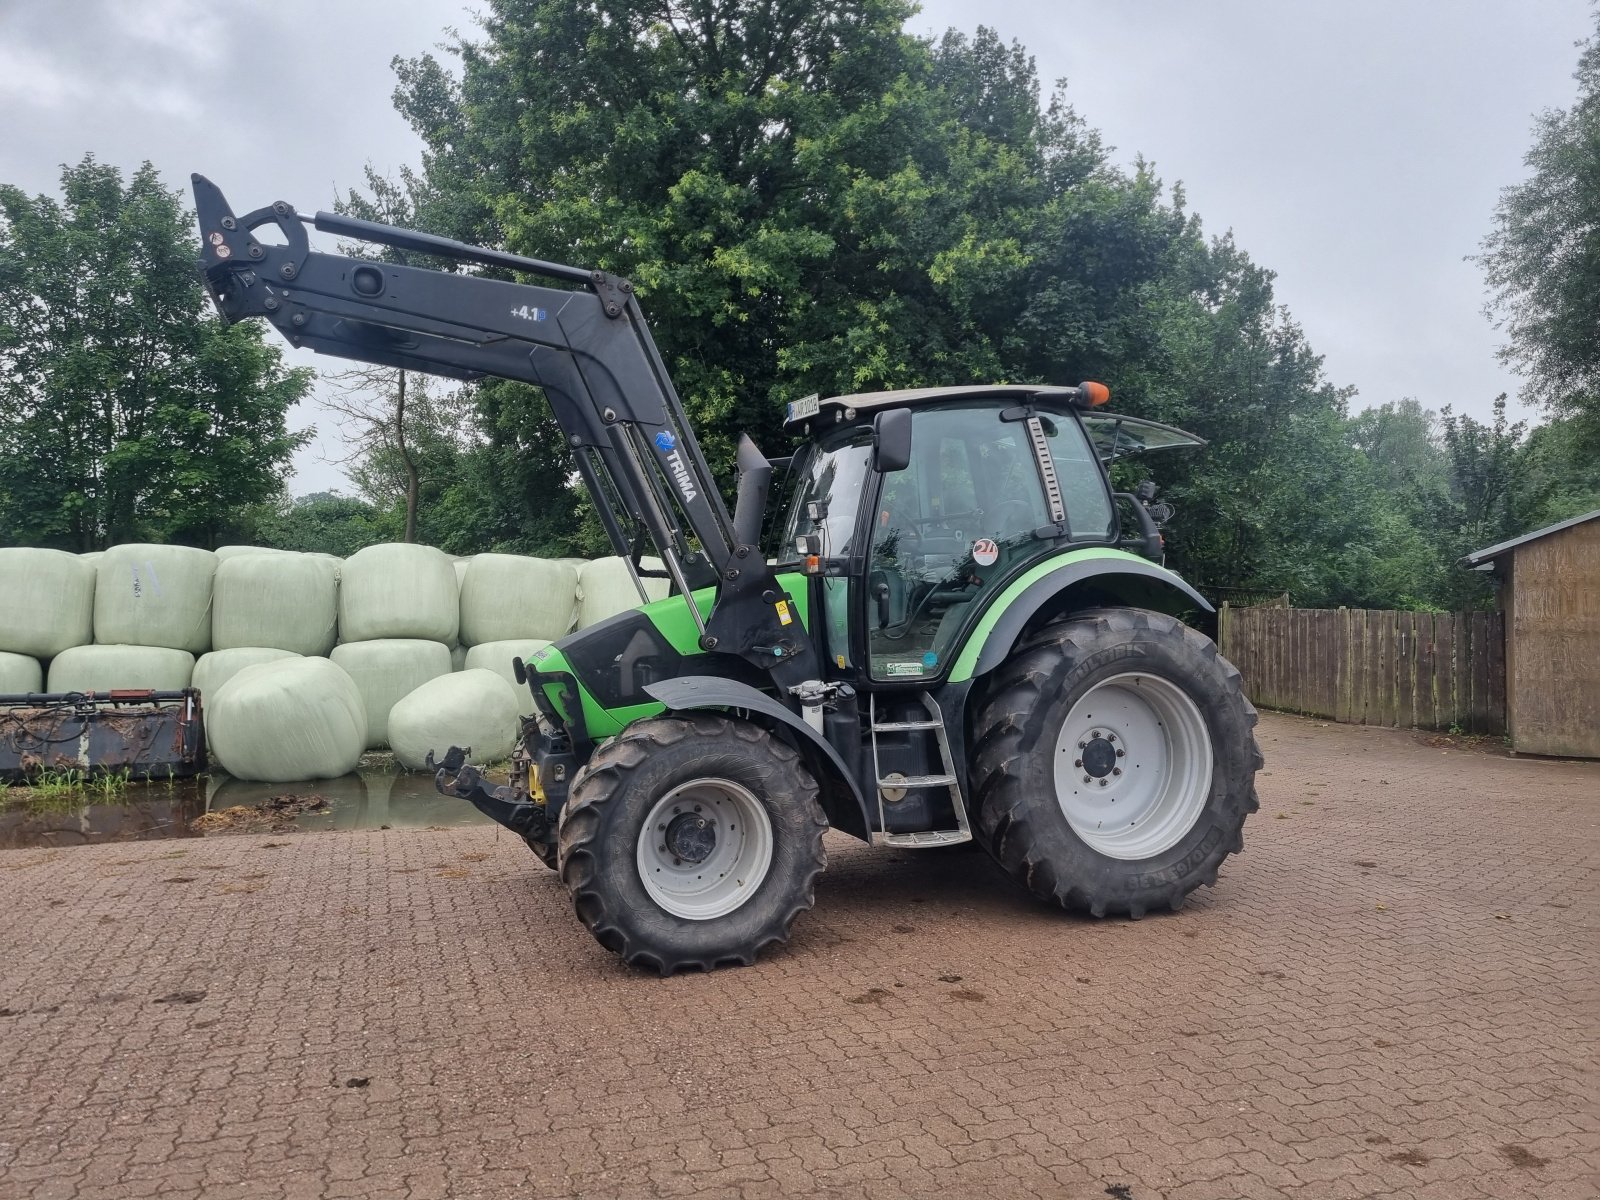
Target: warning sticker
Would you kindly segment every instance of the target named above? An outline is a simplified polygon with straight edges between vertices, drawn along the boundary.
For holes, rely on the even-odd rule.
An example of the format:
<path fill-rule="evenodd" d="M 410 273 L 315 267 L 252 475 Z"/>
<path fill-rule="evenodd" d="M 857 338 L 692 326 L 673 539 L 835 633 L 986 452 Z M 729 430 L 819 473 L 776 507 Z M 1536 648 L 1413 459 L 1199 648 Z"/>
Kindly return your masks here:
<path fill-rule="evenodd" d="M 980 566 L 991 566 L 997 562 L 999 555 L 999 544 L 993 539 L 983 538 L 974 542 L 972 549 L 972 555 L 975 563 Z"/>
<path fill-rule="evenodd" d="M 781 600 L 776 602 L 775 606 L 777 614 L 782 625 L 786 626 L 792 623 L 793 619 L 788 602 Z"/>
<path fill-rule="evenodd" d="M 924 666 L 918 662 L 892 661 L 884 664 L 885 673 L 889 676 L 920 676 L 924 674 Z"/>

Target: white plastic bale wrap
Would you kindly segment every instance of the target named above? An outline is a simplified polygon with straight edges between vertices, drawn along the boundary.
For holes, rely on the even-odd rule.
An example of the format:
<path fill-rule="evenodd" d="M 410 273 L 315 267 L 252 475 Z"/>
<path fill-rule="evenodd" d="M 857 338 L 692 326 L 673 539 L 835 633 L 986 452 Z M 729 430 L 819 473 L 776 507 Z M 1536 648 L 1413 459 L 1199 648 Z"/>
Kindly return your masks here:
<path fill-rule="evenodd" d="M 95 568 L 72 554 L 54 550 L 27 548 L 0 549 L 0 651 L 47 659 L 68 648 L 87 644 L 93 640 Z"/>
<path fill-rule="evenodd" d="M 469 648 L 458 644 L 450 648 L 451 660 L 451 668 L 453 672 L 459 672 L 465 668 Z"/>
<path fill-rule="evenodd" d="M 338 609 L 338 567 L 319 556 L 298 554 L 236 555 L 219 563 L 215 574 L 212 619 L 212 646 L 218 650 L 248 647 L 274 647 L 303 655 L 326 656 L 336 643 Z"/>
<path fill-rule="evenodd" d="M 580 570 L 578 628 L 585 628 L 642 604 L 626 560 L 613 556 L 590 561 Z M 643 578 L 645 589 L 651 600 L 665 598 L 671 590 L 667 579 Z M 657 560 L 646 558 L 641 560 L 641 568 L 660 571 L 663 565 Z"/>
<path fill-rule="evenodd" d="M 356 769 L 367 742 L 365 709 L 359 690 L 346 672 L 328 659 L 306 657 L 266 663 L 244 668 L 224 684 L 207 706 L 207 729 L 210 752 L 224 771 L 242 780 L 284 782 L 338 777 Z"/>
<path fill-rule="evenodd" d="M 180 546 L 130 544 L 109 548 L 97 564 L 94 610 L 94 636 L 97 643 L 169 647 L 200 655 L 210 649 L 212 592 L 217 560 L 213 552 Z"/>
<path fill-rule="evenodd" d="M 534 712 L 532 694 L 526 685 L 517 683 L 512 665 L 513 658 L 521 658 L 525 664 L 537 651 L 551 644 L 547 639 L 521 639 L 482 643 L 469 649 L 465 658 L 465 669 L 485 669 L 493 671 L 511 684 L 517 696 L 520 715 L 527 716 Z"/>
<path fill-rule="evenodd" d="M 0 651 L 0 694 L 12 694 L 41 692 L 44 688 L 42 667 L 37 659 L 29 656 Z"/>
<path fill-rule="evenodd" d="M 227 545 L 217 547 L 214 552 L 219 561 L 225 561 L 231 558 L 246 556 L 259 556 L 292 553 L 274 548 L 245 545 Z"/>
<path fill-rule="evenodd" d="M 536 638 L 553 640 L 563 636 L 573 628 L 578 585 L 578 571 L 569 565 L 543 559 L 503 554 L 481 554 L 474 557 L 465 574 L 461 595 L 461 643 L 471 646 L 493 641 Z"/>
<path fill-rule="evenodd" d="M 470 760 L 481 765 L 507 758 L 515 744 L 520 724 L 517 697 L 513 686 L 490 669 L 470 669 L 431 680 L 400 700 L 389 713 L 389 743 L 398 761 L 409 769 L 423 769 L 430 750 L 440 759 L 452 745 L 470 749 Z"/>
<path fill-rule="evenodd" d="M 202 693 L 202 703 L 206 705 L 228 680 L 245 668 L 266 663 L 301 657 L 296 653 L 279 648 L 257 647 L 239 647 L 212 651 L 200 657 L 195 664 L 191 684 Z"/>
<path fill-rule="evenodd" d="M 49 665 L 47 688 L 50 692 L 102 692 L 125 689 L 181 690 L 190 686 L 196 659 L 189 652 L 177 649 L 134 645 L 94 645 L 69 648 L 55 657 Z"/>
<path fill-rule="evenodd" d="M 372 641 L 343 643 L 332 650 L 331 660 L 345 670 L 355 683 L 362 698 L 367 719 L 367 748 L 375 748 L 389 743 L 387 730 L 390 710 L 398 701 L 426 682 L 452 672 L 451 649 L 442 643 L 417 639 L 382 639 Z"/>
<path fill-rule="evenodd" d="M 452 563 L 456 576 L 458 588 L 463 584 L 467 569 L 470 565 L 473 556 L 457 556 L 452 559 Z"/>
<path fill-rule="evenodd" d="M 339 598 L 339 637 L 346 642 L 391 638 L 418 638 L 450 645 L 456 641 L 459 627 L 459 592 L 450 558 L 435 548 L 409 544 L 386 544 L 364 548 L 343 562 Z"/>

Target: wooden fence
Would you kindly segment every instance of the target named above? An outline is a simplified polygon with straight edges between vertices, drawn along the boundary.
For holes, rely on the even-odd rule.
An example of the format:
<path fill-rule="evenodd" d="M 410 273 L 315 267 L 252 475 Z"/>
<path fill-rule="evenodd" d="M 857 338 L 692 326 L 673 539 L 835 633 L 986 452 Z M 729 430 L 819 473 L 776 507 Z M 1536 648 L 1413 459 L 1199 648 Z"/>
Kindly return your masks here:
<path fill-rule="evenodd" d="M 1242 671 L 1248 696 L 1258 705 L 1327 717 L 1341 722 L 1499 734 L 1505 731 L 1505 660 L 1502 612 L 1436 613 L 1349 609 L 1326 610 L 1273 607 L 1235 608 L 1224 604 L 1219 617 L 1219 642 L 1224 655 Z"/>

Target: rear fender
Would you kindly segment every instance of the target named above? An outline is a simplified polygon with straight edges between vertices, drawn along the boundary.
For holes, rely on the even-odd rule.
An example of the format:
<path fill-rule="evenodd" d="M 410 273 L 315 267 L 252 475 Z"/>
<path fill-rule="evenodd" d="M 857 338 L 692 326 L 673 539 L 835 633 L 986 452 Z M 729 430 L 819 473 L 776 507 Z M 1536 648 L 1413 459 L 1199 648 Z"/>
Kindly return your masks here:
<path fill-rule="evenodd" d="M 991 671 L 1005 660 L 1023 632 L 1031 626 L 1078 608 L 1108 603 L 1152 609 L 1176 616 L 1196 610 L 1209 615 L 1215 610 L 1193 587 L 1173 572 L 1141 558 L 1118 551 L 1101 551 L 1069 556 L 1042 564 L 1012 582 L 984 615 L 962 649 L 951 672 L 950 683 L 963 683 Z"/>
<path fill-rule="evenodd" d="M 735 708 L 749 711 L 756 722 L 770 728 L 775 726 L 790 735 L 819 785 L 819 800 L 832 826 L 864 841 L 871 841 L 871 821 L 865 800 L 837 750 L 801 718 L 772 697 L 747 684 L 714 676 L 686 676 L 645 685 L 644 691 L 671 711 L 686 711 Z"/>

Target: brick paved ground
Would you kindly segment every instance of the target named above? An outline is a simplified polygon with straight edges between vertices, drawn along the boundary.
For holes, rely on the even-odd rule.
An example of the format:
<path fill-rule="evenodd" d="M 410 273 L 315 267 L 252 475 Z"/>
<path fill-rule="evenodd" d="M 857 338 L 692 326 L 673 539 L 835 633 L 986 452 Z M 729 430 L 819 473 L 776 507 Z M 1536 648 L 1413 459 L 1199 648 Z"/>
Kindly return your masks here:
<path fill-rule="evenodd" d="M 234 838 L 0 853 L 0 1194 L 6 1197 L 233 1196 L 1017 1196 L 1194 1200 L 1205 1197 L 1593 1197 L 1600 1194 L 1595 1053 L 1600 1012 L 1599 765 L 1520 760 L 1427 748 L 1406 735 L 1266 717 L 1263 810 L 1247 827 L 1248 852 L 1180 916 L 1095 923 L 1040 909 L 1010 889 L 979 854 L 877 852 L 837 839 L 817 903 L 788 949 L 749 969 L 663 981 L 625 971 L 576 925 L 560 885 L 516 841 L 489 828 Z"/>

